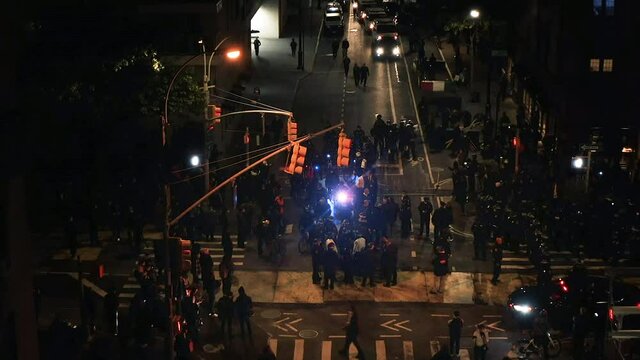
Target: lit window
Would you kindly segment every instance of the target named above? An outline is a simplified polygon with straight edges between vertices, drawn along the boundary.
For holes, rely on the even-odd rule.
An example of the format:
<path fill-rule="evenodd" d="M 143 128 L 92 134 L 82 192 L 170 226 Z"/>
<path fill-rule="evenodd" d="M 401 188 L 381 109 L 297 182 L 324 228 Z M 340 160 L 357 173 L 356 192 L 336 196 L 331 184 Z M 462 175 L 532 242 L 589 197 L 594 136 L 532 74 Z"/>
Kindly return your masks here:
<path fill-rule="evenodd" d="M 603 62 L 603 72 L 612 72 L 613 68 L 613 59 L 604 59 Z"/>
<path fill-rule="evenodd" d="M 593 0 L 593 7 L 594 15 L 600 15 L 600 14 L 602 10 L 602 1 L 604 0 Z"/>
<path fill-rule="evenodd" d="M 590 62 L 590 71 L 593 72 L 599 72 L 600 70 L 600 59 L 591 59 Z"/>
<path fill-rule="evenodd" d="M 612 16 L 614 15 L 615 1 L 616 0 L 605 0 L 605 12 L 607 16 Z"/>

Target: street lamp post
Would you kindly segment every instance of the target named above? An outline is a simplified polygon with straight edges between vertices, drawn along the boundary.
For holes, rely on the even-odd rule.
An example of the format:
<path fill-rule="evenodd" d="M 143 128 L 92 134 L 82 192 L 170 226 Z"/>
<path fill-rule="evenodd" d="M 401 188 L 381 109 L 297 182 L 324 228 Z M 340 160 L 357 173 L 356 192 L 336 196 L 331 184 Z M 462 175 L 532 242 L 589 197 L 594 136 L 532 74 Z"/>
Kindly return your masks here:
<path fill-rule="evenodd" d="M 210 56 L 207 56 L 206 45 L 202 39 L 198 43 L 202 45 L 203 65 L 203 89 L 205 102 L 204 109 L 204 120 L 203 124 L 204 132 L 204 151 L 203 155 L 204 187 L 205 192 L 208 192 L 210 187 L 210 180 L 209 173 L 210 169 L 209 162 L 209 148 L 207 138 L 207 133 L 209 116 L 208 112 L 209 102 L 210 101 L 209 84 L 211 77 L 211 67 L 213 58 L 219 47 L 231 37 L 227 36 L 218 43 L 212 52 Z"/>
<path fill-rule="evenodd" d="M 475 61 L 477 49 L 478 33 L 478 20 L 476 20 L 480 17 L 480 13 L 477 9 L 472 9 L 468 15 L 473 19 L 473 32 L 471 44 L 471 64 L 469 84 L 473 84 L 474 79 L 475 77 L 474 72 L 475 74 Z"/>

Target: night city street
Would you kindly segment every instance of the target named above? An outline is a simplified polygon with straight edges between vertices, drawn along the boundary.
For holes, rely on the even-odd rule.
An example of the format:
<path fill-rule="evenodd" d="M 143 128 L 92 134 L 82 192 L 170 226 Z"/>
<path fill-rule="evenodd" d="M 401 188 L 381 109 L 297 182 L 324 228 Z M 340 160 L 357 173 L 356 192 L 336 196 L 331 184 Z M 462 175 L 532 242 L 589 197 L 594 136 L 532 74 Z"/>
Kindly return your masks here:
<path fill-rule="evenodd" d="M 0 349 L 3 359 L 215 359 L 288 360 L 372 359 L 381 360 L 640 359 L 640 124 L 634 115 L 640 100 L 638 54 L 640 2 L 632 0 L 555 1 L 443 0 L 140 0 L 99 3 L 73 0 L 29 1 L 10 4 L 16 13 L 5 12 L 3 108 L 0 260 Z"/>

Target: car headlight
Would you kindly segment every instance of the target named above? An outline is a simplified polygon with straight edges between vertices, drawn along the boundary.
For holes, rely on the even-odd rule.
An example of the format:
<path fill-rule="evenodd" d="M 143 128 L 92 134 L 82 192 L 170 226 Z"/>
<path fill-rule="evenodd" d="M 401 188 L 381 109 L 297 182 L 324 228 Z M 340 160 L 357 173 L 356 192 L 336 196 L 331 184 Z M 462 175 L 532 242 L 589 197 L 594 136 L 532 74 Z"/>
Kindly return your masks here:
<path fill-rule="evenodd" d="M 352 6 L 354 8 L 352 9 L 357 9 L 358 7 L 358 3 L 356 2 L 354 2 Z"/>
<path fill-rule="evenodd" d="M 393 55 L 398 56 L 400 55 L 400 48 L 397 46 L 395 46 L 392 51 Z"/>
<path fill-rule="evenodd" d="M 369 29 L 373 30 L 374 26 L 374 24 L 372 23 L 370 24 L 369 25 Z"/>
<path fill-rule="evenodd" d="M 379 56 L 384 54 L 384 49 L 382 47 L 378 47 L 376 50 L 376 55 L 378 55 Z"/>
<path fill-rule="evenodd" d="M 516 311 L 521 313 L 523 314 L 527 314 L 531 312 L 533 310 L 531 306 L 525 305 L 514 305 L 513 307 Z"/>

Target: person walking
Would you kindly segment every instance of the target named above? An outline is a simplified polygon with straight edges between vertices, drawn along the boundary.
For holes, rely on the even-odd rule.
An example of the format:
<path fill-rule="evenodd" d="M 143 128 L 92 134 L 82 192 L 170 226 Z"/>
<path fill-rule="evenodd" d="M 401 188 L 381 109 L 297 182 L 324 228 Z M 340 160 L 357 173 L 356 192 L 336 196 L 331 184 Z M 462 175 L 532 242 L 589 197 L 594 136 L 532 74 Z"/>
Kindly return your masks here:
<path fill-rule="evenodd" d="M 253 305 L 251 297 L 247 296 L 245 290 L 243 286 L 238 288 L 238 296 L 234 303 L 240 327 L 241 333 L 241 337 L 244 338 L 245 336 L 245 326 L 250 339 L 252 336 L 252 331 L 250 322 L 250 318 L 253 312 Z"/>
<path fill-rule="evenodd" d="M 383 240 L 383 249 L 381 257 L 381 265 L 385 281 L 384 287 L 388 287 L 397 284 L 397 273 L 398 253 L 398 249 L 396 245 L 392 243 L 386 236 Z"/>
<path fill-rule="evenodd" d="M 222 288 L 223 294 L 230 294 L 231 290 L 232 280 L 232 276 L 234 267 L 231 256 L 224 255 L 219 265 L 219 276 L 222 284 Z"/>
<path fill-rule="evenodd" d="M 421 238 L 424 231 L 425 235 L 424 239 L 428 241 L 429 237 L 430 230 L 429 228 L 431 220 L 431 215 L 433 211 L 433 206 L 428 198 L 429 197 L 422 197 L 419 206 L 418 204 L 418 208 L 420 219 L 420 230 L 419 235 Z"/>
<path fill-rule="evenodd" d="M 334 61 L 337 57 L 337 55 L 340 45 L 340 43 L 338 39 L 334 39 L 332 42 L 332 53 Z"/>
<path fill-rule="evenodd" d="M 360 67 L 356 64 L 358 63 L 354 63 L 353 70 L 353 75 L 355 86 L 357 87 L 359 86 L 360 78 Z"/>
<path fill-rule="evenodd" d="M 345 77 L 348 77 L 348 74 L 351 60 L 350 59 L 348 56 L 344 56 L 343 61 L 344 71 Z"/>
<path fill-rule="evenodd" d="M 463 328 L 464 322 L 460 316 L 460 312 L 457 310 L 453 312 L 453 318 L 448 321 L 449 335 L 450 343 L 449 345 L 451 356 L 459 357 L 460 344 L 461 334 Z"/>
<path fill-rule="evenodd" d="M 449 223 L 447 211 L 445 202 L 441 202 L 441 206 L 434 211 L 432 218 L 432 222 L 434 226 L 434 240 L 438 240 L 443 236 L 443 232 L 449 225 Z"/>
<path fill-rule="evenodd" d="M 493 259 L 493 276 L 491 281 L 493 285 L 497 285 L 499 281 L 499 277 L 501 272 L 501 268 L 503 256 L 503 240 L 501 236 L 497 236 L 495 241 L 495 245 L 492 251 Z"/>
<path fill-rule="evenodd" d="M 294 38 L 292 38 L 290 44 L 291 52 L 291 56 L 293 57 L 295 56 L 298 44 L 296 43 Z"/>
<path fill-rule="evenodd" d="M 488 351 L 489 334 L 484 324 L 477 324 L 472 336 L 473 341 L 474 345 L 474 360 L 485 360 L 487 349 Z"/>
<path fill-rule="evenodd" d="M 259 55 L 259 49 L 261 45 L 261 43 L 258 37 L 257 36 L 253 43 L 256 56 L 258 57 Z"/>
<path fill-rule="evenodd" d="M 360 69 L 360 80 L 363 87 L 366 87 L 367 83 L 367 79 L 370 73 L 369 70 L 368 66 L 366 64 L 364 62 Z"/>
<path fill-rule="evenodd" d="M 232 337 L 232 322 L 234 306 L 231 293 L 225 293 L 218 301 L 216 305 L 216 309 L 218 316 L 220 320 L 220 326 L 222 338 L 223 340 L 225 336 L 225 327 L 226 325 L 228 335 L 230 340 Z"/>
<path fill-rule="evenodd" d="M 345 343 L 343 347 L 339 352 L 340 355 L 346 356 L 350 355 L 348 353 L 350 345 L 354 344 L 358 352 L 357 358 L 364 359 L 364 353 L 361 347 L 357 338 L 359 334 L 358 314 L 357 313 L 354 305 L 352 304 L 350 308 L 348 321 L 344 328 L 345 332 Z"/>
<path fill-rule="evenodd" d="M 346 38 L 342 40 L 342 42 L 343 58 L 347 57 L 347 55 L 348 49 L 350 45 L 348 40 Z"/>
<path fill-rule="evenodd" d="M 203 286 L 207 294 L 208 300 L 207 310 L 209 315 L 212 315 L 213 311 L 213 306 L 215 303 L 215 277 L 213 269 L 214 266 L 213 261 L 209 253 L 208 249 L 202 249 L 200 253 L 200 258 L 199 260 L 201 269 Z"/>
<path fill-rule="evenodd" d="M 401 204 L 400 209 L 401 231 L 401 238 L 408 238 L 411 232 L 412 224 L 412 217 L 410 200 L 408 196 L 404 194 Z"/>
<path fill-rule="evenodd" d="M 486 260 L 486 248 L 489 236 L 489 229 L 487 224 L 480 218 L 476 218 L 472 226 L 473 239 L 474 249 L 474 259 L 479 260 Z"/>

